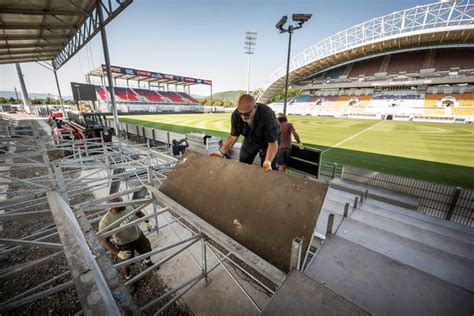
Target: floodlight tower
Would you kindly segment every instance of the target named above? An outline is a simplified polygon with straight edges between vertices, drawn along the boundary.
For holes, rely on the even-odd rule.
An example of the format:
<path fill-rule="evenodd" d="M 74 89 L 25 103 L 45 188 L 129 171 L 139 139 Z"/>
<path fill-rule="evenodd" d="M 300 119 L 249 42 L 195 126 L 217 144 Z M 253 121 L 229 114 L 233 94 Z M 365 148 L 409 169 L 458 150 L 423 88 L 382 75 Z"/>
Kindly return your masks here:
<path fill-rule="evenodd" d="M 289 75 L 289 68 L 291 48 L 291 43 L 292 35 L 293 31 L 302 28 L 303 24 L 309 20 L 312 16 L 312 14 L 292 14 L 292 20 L 297 24 L 295 25 L 289 24 L 286 28 L 284 27 L 289 17 L 284 16 L 280 19 L 276 25 L 276 27 L 279 31 L 280 34 L 285 33 L 289 33 L 288 53 L 287 58 L 286 76 L 285 81 L 285 91 L 284 106 L 283 111 L 285 115 L 287 111 L 288 85 Z"/>
<path fill-rule="evenodd" d="M 248 58 L 248 63 L 247 82 L 247 94 L 249 94 L 250 88 L 250 54 L 254 54 L 256 45 L 257 33 L 255 32 L 246 32 L 245 34 L 244 49 L 245 49 L 244 53 L 247 54 Z"/>

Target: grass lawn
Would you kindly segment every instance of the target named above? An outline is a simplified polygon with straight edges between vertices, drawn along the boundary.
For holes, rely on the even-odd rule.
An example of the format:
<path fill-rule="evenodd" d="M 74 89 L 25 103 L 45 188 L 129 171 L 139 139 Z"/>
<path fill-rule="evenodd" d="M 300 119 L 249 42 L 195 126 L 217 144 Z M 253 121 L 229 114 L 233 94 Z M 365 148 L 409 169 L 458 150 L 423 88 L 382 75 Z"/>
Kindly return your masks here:
<path fill-rule="evenodd" d="M 289 121 L 293 123 L 296 129 L 305 145 L 320 148 L 323 152 L 323 162 L 343 164 L 397 175 L 468 188 L 474 189 L 474 125 L 466 124 L 456 124 L 392 121 L 348 119 L 304 116 L 290 116 Z M 230 114 L 172 114 L 166 115 L 121 116 L 120 121 L 181 133 L 196 132 L 202 132 L 221 137 L 226 137 L 230 130 Z"/>

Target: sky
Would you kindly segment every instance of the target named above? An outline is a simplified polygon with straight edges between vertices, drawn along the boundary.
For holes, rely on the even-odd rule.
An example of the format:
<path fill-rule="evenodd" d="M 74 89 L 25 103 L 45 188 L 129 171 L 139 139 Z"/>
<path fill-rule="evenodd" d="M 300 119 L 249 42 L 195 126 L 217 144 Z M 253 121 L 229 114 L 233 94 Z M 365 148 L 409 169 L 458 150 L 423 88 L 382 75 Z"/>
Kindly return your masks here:
<path fill-rule="evenodd" d="M 212 80 L 214 93 L 229 90 L 245 90 L 247 85 L 247 57 L 244 53 L 244 36 L 246 31 L 258 32 L 255 54 L 251 58 L 251 75 L 250 86 L 251 90 L 258 87 L 269 77 L 271 73 L 286 62 L 288 34 L 279 34 L 274 24 L 284 15 L 290 16 L 294 13 L 308 13 L 314 16 L 299 30 L 295 31 L 292 41 L 292 56 L 319 41 L 337 32 L 374 18 L 397 11 L 434 2 L 425 0 L 257 0 L 133 0 L 135 1 L 106 27 L 108 39 L 111 64 L 133 68 Z M 58 71 L 62 94 L 67 96 L 71 94 L 70 81 L 85 82 L 85 74 L 104 62 L 100 33 L 84 48 L 63 66 Z M 49 93 L 58 95 L 53 73 L 34 62 L 21 64 L 28 91 L 33 93 Z M 0 91 L 19 89 L 19 82 L 14 64 L 0 65 Z M 206 95 L 210 93 L 208 86 L 193 86 L 190 93 L 198 95 Z"/>

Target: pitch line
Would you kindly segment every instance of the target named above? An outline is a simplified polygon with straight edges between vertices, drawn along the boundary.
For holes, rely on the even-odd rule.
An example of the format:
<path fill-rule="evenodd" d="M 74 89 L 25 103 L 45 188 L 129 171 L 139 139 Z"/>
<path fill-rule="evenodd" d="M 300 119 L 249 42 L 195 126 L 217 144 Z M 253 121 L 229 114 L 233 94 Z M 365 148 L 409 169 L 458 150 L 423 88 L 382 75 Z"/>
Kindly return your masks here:
<path fill-rule="evenodd" d="M 329 148 L 326 149 L 321 152 L 324 153 L 325 153 L 329 151 L 334 148 L 335 148 L 344 143 L 365 132 L 383 122 L 384 121 L 381 121 L 377 123 L 355 134 L 349 137 L 334 145 Z"/>

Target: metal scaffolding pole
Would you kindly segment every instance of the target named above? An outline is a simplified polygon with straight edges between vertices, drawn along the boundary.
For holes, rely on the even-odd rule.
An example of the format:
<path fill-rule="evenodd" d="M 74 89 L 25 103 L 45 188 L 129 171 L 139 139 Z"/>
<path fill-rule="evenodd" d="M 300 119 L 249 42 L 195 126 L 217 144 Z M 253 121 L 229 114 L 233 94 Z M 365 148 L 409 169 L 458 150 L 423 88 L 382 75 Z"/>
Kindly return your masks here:
<path fill-rule="evenodd" d="M 59 97 L 60 102 L 61 110 L 63 114 L 63 117 L 67 119 L 67 114 L 64 108 L 64 104 L 61 92 L 59 83 L 57 74 L 57 70 L 54 64 L 53 65 L 53 71 L 55 78 L 56 83 Z"/>
<path fill-rule="evenodd" d="M 101 34 L 104 56 L 106 67 L 107 75 L 109 86 L 111 105 L 116 133 L 118 136 L 120 133 L 118 115 L 115 101 L 114 88 L 113 80 L 110 65 L 110 59 L 108 47 L 107 38 L 104 22 L 102 5 L 98 5 L 97 10 L 99 18 L 99 22 L 101 26 Z"/>
<path fill-rule="evenodd" d="M 15 63 L 21 88 L 23 101 L 24 108 L 29 114 L 30 112 L 30 107 L 29 98 L 24 80 L 20 64 L 19 63 Z"/>

